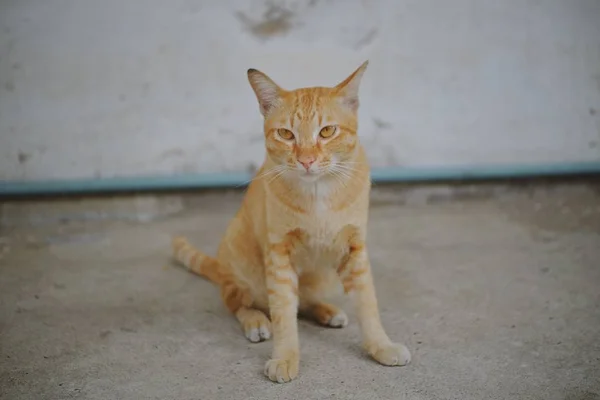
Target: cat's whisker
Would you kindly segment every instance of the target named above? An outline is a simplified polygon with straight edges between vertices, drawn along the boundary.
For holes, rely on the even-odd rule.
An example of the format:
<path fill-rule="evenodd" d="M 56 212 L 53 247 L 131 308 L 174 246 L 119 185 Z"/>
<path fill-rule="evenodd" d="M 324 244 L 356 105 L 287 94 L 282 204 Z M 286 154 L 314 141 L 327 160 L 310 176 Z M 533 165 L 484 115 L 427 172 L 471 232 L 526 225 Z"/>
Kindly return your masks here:
<path fill-rule="evenodd" d="M 332 166 L 328 171 L 333 176 L 344 186 L 346 186 L 346 181 L 351 179 L 351 176 L 347 172 L 340 169 L 338 169 L 334 166 Z"/>
<path fill-rule="evenodd" d="M 262 178 L 276 173 L 281 171 L 285 169 L 285 166 L 276 166 L 266 171 L 262 174 L 254 178 L 253 180 L 261 179 Z"/>
<path fill-rule="evenodd" d="M 255 176 L 249 180 L 235 187 L 239 187 L 244 186 L 252 182 L 268 176 L 278 172 L 287 167 L 283 165 L 278 165 L 276 166 L 271 168 L 256 176 Z"/>
<path fill-rule="evenodd" d="M 338 168 L 346 170 L 351 171 L 360 171 L 356 168 L 348 165 L 346 165 L 342 163 L 338 163 L 337 165 L 336 163 L 336 167 L 340 167 Z"/>
<path fill-rule="evenodd" d="M 270 178 L 268 182 L 267 180 L 267 184 L 270 184 L 287 172 L 289 171 L 289 168 L 286 167 L 283 169 L 274 176 Z"/>
<path fill-rule="evenodd" d="M 336 172 L 343 174 L 346 177 L 350 179 L 351 178 L 355 175 L 353 171 L 346 170 L 339 168 L 336 169 Z"/>
<path fill-rule="evenodd" d="M 361 169 L 362 168 L 358 168 L 346 165 L 337 165 L 338 169 L 347 171 L 351 173 L 360 173 Z"/>
<path fill-rule="evenodd" d="M 343 187 L 347 187 L 349 178 L 346 177 L 339 173 L 341 172 L 337 171 L 336 171 L 334 175 L 338 181 Z"/>
<path fill-rule="evenodd" d="M 350 180 L 351 180 L 351 176 L 346 173 L 343 172 L 338 170 L 337 172 L 336 170 L 336 174 L 341 177 L 343 181 L 346 182 Z"/>
<path fill-rule="evenodd" d="M 357 172 L 360 170 L 353 168 L 337 164 L 332 166 L 332 169 L 337 171 L 339 172 L 343 172 L 349 177 L 353 176 L 353 172 Z"/>
<path fill-rule="evenodd" d="M 334 178 L 334 180 L 342 185 L 343 185 L 343 181 L 340 178 L 337 172 L 333 170 L 329 170 L 328 173 L 328 174 Z"/>

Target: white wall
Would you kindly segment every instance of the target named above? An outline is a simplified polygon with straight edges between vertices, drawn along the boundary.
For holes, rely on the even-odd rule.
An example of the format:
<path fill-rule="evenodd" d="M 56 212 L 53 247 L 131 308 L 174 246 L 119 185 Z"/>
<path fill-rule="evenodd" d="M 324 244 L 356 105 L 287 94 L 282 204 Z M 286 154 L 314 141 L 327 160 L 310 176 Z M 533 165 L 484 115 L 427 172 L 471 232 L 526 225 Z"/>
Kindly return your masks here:
<path fill-rule="evenodd" d="M 361 134 L 374 166 L 427 166 L 600 161 L 600 2 L 596 0 L 378 0 L 299 0 L 295 1 L 241 0 L 2 0 L 0 4 L 0 179 L 19 180 L 245 171 L 262 162 L 263 152 L 260 114 L 245 75 L 248 67 L 262 69 L 287 89 L 303 85 L 334 85 L 368 58 L 371 62 L 362 87 Z"/>

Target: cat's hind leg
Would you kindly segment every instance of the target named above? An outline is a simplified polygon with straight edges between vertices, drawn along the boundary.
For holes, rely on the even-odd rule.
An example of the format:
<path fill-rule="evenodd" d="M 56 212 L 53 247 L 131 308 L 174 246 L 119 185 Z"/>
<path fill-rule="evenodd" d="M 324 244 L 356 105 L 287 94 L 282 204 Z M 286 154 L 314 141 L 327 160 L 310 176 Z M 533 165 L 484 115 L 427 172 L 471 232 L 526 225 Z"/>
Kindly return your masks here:
<path fill-rule="evenodd" d="M 235 314 L 243 329 L 247 339 L 254 343 L 260 342 L 269 339 L 271 335 L 271 325 L 269 320 L 265 313 L 255 308 L 241 307 Z"/>
<path fill-rule="evenodd" d="M 324 300 L 332 293 L 336 291 L 334 286 L 339 285 L 339 280 L 335 271 L 314 271 L 303 274 L 300 278 L 300 297 L 299 314 L 315 321 L 321 325 L 334 328 L 342 328 L 348 325 L 348 318 L 345 312 L 340 308 Z"/>
<path fill-rule="evenodd" d="M 321 302 L 317 302 L 302 306 L 300 310 L 302 314 L 307 316 L 313 319 L 320 324 L 327 327 L 340 328 L 347 326 L 348 322 L 348 318 L 345 312 L 340 308 L 332 304 Z"/>
<path fill-rule="evenodd" d="M 264 312 L 251 306 L 253 302 L 248 290 L 246 290 L 236 283 L 232 276 L 230 275 L 223 279 L 221 286 L 221 296 L 226 306 L 230 312 L 234 314 L 240 323 L 247 339 L 254 343 L 260 342 L 269 339 L 271 335 L 271 327 L 270 320 Z"/>

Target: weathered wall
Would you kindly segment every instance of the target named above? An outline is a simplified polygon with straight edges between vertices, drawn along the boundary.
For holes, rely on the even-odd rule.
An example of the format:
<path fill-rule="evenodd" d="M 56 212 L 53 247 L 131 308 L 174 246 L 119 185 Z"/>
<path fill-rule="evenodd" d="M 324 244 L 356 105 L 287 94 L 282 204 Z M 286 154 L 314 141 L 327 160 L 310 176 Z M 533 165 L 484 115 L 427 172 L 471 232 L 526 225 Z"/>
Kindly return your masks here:
<path fill-rule="evenodd" d="M 0 179 L 19 180 L 124 176 L 250 170 L 262 161 L 261 117 L 245 75 L 247 67 L 262 69 L 284 87 L 336 84 L 368 57 L 371 62 L 362 86 L 361 133 L 374 166 L 434 166 L 500 163 L 542 163 L 600 160 L 600 3 L 596 0 L 457 0 L 450 2 L 438 0 L 313 0 L 279 1 L 256 0 L 202 1 L 178 0 L 27 0 L 4 0 L 0 4 Z"/>

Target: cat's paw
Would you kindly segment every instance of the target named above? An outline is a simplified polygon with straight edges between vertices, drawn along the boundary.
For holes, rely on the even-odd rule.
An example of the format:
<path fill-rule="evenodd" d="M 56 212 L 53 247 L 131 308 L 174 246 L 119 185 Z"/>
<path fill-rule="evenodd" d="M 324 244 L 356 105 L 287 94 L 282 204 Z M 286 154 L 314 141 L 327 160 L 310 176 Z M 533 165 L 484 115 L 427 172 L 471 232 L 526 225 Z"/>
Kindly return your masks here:
<path fill-rule="evenodd" d="M 245 311 L 241 320 L 245 336 L 250 342 L 256 343 L 267 340 L 271 337 L 271 325 L 269 319 L 262 311 L 251 309 Z"/>
<path fill-rule="evenodd" d="M 411 356 L 410 352 L 407 347 L 401 344 L 390 343 L 377 348 L 372 352 L 372 357 L 381 364 L 388 366 L 403 366 L 408 364 L 411 360 Z"/>
<path fill-rule="evenodd" d="M 267 324 L 262 324 L 256 327 L 252 327 L 245 329 L 245 335 L 247 339 L 251 342 L 256 343 L 267 340 L 269 339 L 271 335 L 269 325 Z"/>
<path fill-rule="evenodd" d="M 298 359 L 284 360 L 286 359 L 271 359 L 265 364 L 264 373 L 271 381 L 279 383 L 285 383 L 290 381 L 297 377 L 298 373 L 299 365 Z"/>
<path fill-rule="evenodd" d="M 321 325 L 334 328 L 341 328 L 347 326 L 348 322 L 348 318 L 345 312 L 341 309 L 336 306 L 330 304 L 324 303 L 320 303 L 314 305 L 309 311 L 316 321 L 320 323 Z"/>
<path fill-rule="evenodd" d="M 342 328 L 347 326 L 348 322 L 348 318 L 345 312 L 341 310 L 339 310 L 339 312 L 330 318 L 326 325 L 333 328 Z"/>

